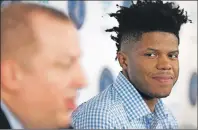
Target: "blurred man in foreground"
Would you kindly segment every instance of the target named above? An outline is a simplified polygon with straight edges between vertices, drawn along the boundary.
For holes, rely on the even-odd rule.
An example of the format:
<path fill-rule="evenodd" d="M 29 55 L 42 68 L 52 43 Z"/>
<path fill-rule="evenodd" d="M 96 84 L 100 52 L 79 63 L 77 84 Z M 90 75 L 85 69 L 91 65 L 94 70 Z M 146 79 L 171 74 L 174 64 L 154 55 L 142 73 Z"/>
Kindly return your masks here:
<path fill-rule="evenodd" d="M 9 128 L 15 129 L 32 128 L 30 129 L 39 128 L 66 128 L 70 123 L 70 116 L 71 112 L 75 107 L 75 102 L 77 89 L 81 88 L 86 85 L 86 81 L 80 65 L 80 48 L 76 29 L 72 22 L 65 14 L 54 9 L 35 4 L 22 3 L 15 3 L 1 9 L 1 95 L 0 128 L 8 129 Z"/>
<path fill-rule="evenodd" d="M 172 89 L 178 78 L 179 72 L 179 63 L 178 58 L 179 52 L 178 48 L 179 42 L 179 32 L 181 25 L 188 22 L 188 16 L 178 7 L 174 3 L 170 2 L 165 3 L 160 0 L 155 1 L 147 0 L 138 0 L 136 4 L 133 3 L 131 7 L 121 7 L 121 9 L 115 13 L 110 14 L 111 17 L 115 17 L 120 25 L 107 30 L 107 32 L 114 32 L 118 35 L 111 38 L 116 41 L 117 51 L 117 57 L 122 70 L 119 74 L 115 82 L 104 91 L 87 102 L 81 105 L 77 109 L 72 115 L 72 121 L 74 128 L 79 129 L 177 129 L 178 127 L 177 122 L 171 113 L 164 105 L 161 99 L 170 95 Z"/>

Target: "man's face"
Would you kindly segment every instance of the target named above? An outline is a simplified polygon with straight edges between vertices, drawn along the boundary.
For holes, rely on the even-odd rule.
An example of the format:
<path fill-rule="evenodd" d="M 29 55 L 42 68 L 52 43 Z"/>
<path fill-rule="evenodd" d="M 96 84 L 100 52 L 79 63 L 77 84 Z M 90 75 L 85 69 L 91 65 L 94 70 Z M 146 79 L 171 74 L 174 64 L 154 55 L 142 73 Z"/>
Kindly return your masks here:
<path fill-rule="evenodd" d="M 32 122 L 28 125 L 39 128 L 47 127 L 48 128 L 53 128 L 60 127 L 65 128 L 70 122 L 70 116 L 71 112 L 75 107 L 75 101 L 77 94 L 77 89 L 81 88 L 85 85 L 86 81 L 80 65 L 80 49 L 78 40 L 77 31 L 72 24 L 68 22 L 58 21 L 51 19 L 47 19 L 41 18 L 36 20 L 35 21 L 34 28 L 35 34 L 38 40 L 39 44 L 39 49 L 38 53 L 33 59 L 31 63 L 31 72 L 24 72 L 21 80 L 19 83 L 21 87 L 18 93 L 17 100 L 23 109 L 25 109 L 29 112 L 21 112 L 23 116 L 26 116 L 26 120 L 22 120 L 27 123 Z"/>
<path fill-rule="evenodd" d="M 178 78 L 179 71 L 178 52 L 178 40 L 176 36 L 170 33 L 162 32 L 151 32 L 147 33 L 144 33 L 140 41 L 134 45 L 128 55 L 128 63 L 127 70 L 130 80 L 137 89 L 142 93 L 147 96 L 154 98 L 162 98 L 168 96 L 170 93 L 172 88 L 176 82 Z"/>

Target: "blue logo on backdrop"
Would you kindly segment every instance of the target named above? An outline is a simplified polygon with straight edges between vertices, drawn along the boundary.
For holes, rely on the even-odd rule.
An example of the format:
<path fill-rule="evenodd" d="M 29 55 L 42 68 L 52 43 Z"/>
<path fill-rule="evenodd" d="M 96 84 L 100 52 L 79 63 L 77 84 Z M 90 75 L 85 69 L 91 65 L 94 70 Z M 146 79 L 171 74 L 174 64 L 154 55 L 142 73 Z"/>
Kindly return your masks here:
<path fill-rule="evenodd" d="M 12 2 L 13 1 L 0 1 L 1 5 L 1 7 L 2 7 L 6 6 Z"/>
<path fill-rule="evenodd" d="M 107 68 L 104 68 L 101 75 L 100 80 L 100 90 L 99 91 L 101 92 L 107 87 L 111 84 L 114 82 L 112 81 L 114 81 L 112 72 Z"/>
<path fill-rule="evenodd" d="M 104 12 L 106 12 L 112 5 L 112 1 L 102 1 L 102 7 Z"/>
<path fill-rule="evenodd" d="M 190 81 L 189 91 L 189 95 L 190 103 L 193 107 L 194 106 L 197 104 L 197 73 L 193 73 Z"/>
<path fill-rule="evenodd" d="M 13 2 L 19 2 L 21 0 L 3 0 L 5 1 L 0 1 L 1 7 L 7 6 L 8 5 L 12 3 Z"/>
<path fill-rule="evenodd" d="M 82 27 L 82 26 L 84 22 L 86 13 L 86 5 L 85 1 L 71 1 L 69 0 L 68 3 L 68 14 L 72 20 L 75 24 L 78 30 L 79 29 Z"/>
<path fill-rule="evenodd" d="M 130 7 L 132 4 L 132 0 L 124 0 L 123 3 L 124 4 L 122 6 L 126 7 Z"/>

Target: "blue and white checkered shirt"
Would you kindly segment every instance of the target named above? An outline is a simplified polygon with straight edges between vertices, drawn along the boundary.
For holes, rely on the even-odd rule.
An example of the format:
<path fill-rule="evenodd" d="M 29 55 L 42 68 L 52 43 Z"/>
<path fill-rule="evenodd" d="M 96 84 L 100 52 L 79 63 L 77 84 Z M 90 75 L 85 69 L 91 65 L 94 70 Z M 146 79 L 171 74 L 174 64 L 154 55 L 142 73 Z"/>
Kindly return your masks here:
<path fill-rule="evenodd" d="M 72 117 L 72 124 L 75 129 L 177 129 L 178 127 L 177 122 L 173 116 L 163 104 L 161 99 L 159 99 L 155 107 L 155 111 L 152 113 L 138 92 L 132 85 L 125 77 L 121 72 L 120 72 L 115 82 L 106 89 L 101 93 L 91 99 L 87 102 L 82 104 L 73 112 Z"/>

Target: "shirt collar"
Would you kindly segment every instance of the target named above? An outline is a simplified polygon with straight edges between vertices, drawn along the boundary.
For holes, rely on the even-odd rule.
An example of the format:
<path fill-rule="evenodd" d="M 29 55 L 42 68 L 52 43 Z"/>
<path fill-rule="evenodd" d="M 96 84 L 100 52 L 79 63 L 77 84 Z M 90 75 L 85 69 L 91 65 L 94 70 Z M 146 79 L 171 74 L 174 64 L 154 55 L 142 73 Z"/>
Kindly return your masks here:
<path fill-rule="evenodd" d="M 21 123 L 20 122 L 9 109 L 6 105 L 7 104 L 3 103 L 2 99 L 1 102 L 1 108 L 7 118 L 8 121 L 12 129 L 24 129 Z"/>
<path fill-rule="evenodd" d="M 134 119 L 138 119 L 148 115 L 152 113 L 151 112 L 147 105 L 144 101 L 140 94 L 138 92 L 134 87 L 122 73 L 123 72 L 120 72 L 114 84 L 114 86 L 116 90 L 120 96 L 122 101 L 123 101 L 123 105 L 127 113 L 128 118 L 130 121 Z M 157 118 L 162 119 L 166 117 L 167 115 L 167 113 L 161 100 L 162 99 L 159 99 L 155 107 L 155 113 L 157 117 Z"/>

